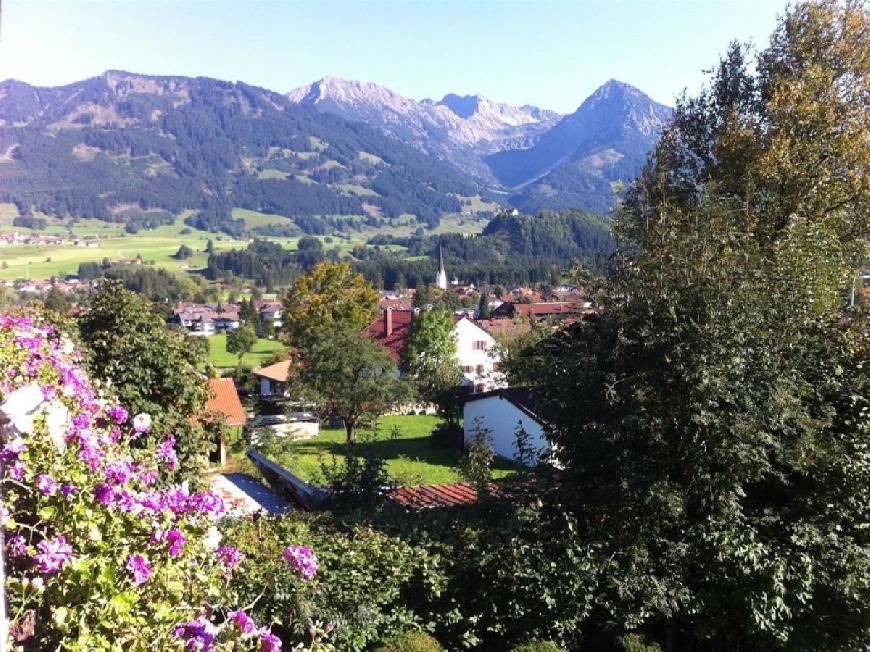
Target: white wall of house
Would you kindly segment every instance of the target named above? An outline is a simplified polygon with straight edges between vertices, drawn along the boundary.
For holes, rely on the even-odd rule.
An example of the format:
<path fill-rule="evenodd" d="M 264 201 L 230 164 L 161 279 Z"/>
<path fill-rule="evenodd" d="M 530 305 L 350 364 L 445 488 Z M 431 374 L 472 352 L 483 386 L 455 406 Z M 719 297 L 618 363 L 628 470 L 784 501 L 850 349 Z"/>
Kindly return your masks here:
<path fill-rule="evenodd" d="M 467 383 L 473 386 L 476 391 L 487 391 L 504 385 L 504 375 L 495 368 L 501 360 L 495 350 L 496 342 L 491 335 L 467 318 L 463 318 L 454 325 L 454 336 L 456 343 L 457 359 Z"/>
<path fill-rule="evenodd" d="M 464 433 L 466 445 L 470 444 L 477 419 L 482 427 L 491 431 L 494 452 L 501 457 L 512 460 L 516 458 L 515 432 L 520 422 L 529 435 L 529 445 L 541 451 L 549 449 L 541 424 L 508 400 L 497 395 L 467 402 L 464 407 Z"/>

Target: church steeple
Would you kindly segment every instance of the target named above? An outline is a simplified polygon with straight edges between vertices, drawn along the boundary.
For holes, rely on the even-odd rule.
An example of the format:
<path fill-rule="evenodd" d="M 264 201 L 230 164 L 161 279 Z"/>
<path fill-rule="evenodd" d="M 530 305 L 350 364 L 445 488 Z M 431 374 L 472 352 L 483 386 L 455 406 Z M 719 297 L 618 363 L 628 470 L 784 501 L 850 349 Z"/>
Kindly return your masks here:
<path fill-rule="evenodd" d="M 442 248 L 439 241 L 439 269 L 437 273 L 436 272 L 435 284 L 439 289 L 446 290 L 447 288 L 447 278 L 446 271 L 444 265 Z"/>

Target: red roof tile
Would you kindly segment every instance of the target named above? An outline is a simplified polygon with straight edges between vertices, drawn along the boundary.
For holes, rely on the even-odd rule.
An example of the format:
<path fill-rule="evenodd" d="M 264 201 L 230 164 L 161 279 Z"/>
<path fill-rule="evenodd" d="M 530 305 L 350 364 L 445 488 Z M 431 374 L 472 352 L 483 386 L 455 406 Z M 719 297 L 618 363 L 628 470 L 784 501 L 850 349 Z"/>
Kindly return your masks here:
<path fill-rule="evenodd" d="M 252 374 L 263 377 L 280 382 L 286 382 L 289 377 L 289 371 L 292 361 L 288 359 L 288 360 L 281 361 L 265 367 L 253 369 Z"/>
<path fill-rule="evenodd" d="M 366 327 L 364 332 L 387 349 L 392 356 L 397 359 L 400 357 L 411 328 L 414 315 L 412 310 L 391 310 L 391 317 L 392 328 L 390 334 L 386 335 L 385 326 L 386 315 L 383 313 Z"/>
<path fill-rule="evenodd" d="M 209 380 L 209 385 L 214 395 L 206 401 L 205 412 L 223 414 L 226 420 L 226 426 L 238 426 L 246 424 L 246 416 L 235 387 L 233 380 L 229 378 L 214 378 Z"/>
<path fill-rule="evenodd" d="M 425 485 L 400 487 L 391 491 L 388 496 L 395 502 L 402 506 L 415 511 L 427 509 L 445 508 L 471 504 L 477 501 L 477 491 L 469 485 L 462 483 L 455 484 Z M 489 483 L 489 491 L 494 495 L 500 495 L 500 492 L 495 484 Z"/>

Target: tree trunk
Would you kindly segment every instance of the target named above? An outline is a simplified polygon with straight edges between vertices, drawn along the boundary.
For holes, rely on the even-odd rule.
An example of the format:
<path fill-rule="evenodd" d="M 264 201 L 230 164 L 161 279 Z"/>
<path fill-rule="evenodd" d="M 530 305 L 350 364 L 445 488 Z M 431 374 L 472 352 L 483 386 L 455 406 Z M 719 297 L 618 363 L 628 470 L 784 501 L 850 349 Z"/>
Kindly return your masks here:
<path fill-rule="evenodd" d="M 346 443 L 354 443 L 355 441 L 356 422 L 352 421 L 344 420 L 345 427 L 346 431 Z"/>

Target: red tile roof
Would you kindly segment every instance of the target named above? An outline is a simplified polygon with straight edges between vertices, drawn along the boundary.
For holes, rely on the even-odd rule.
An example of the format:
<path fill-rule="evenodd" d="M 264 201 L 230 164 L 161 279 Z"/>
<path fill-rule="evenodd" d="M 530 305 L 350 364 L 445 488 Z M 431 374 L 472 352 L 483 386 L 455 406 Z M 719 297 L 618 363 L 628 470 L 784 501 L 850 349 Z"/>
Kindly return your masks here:
<path fill-rule="evenodd" d="M 224 415 L 227 426 L 238 426 L 246 424 L 246 416 L 235 387 L 233 380 L 229 378 L 213 378 L 208 381 L 213 394 L 205 403 L 205 413 L 215 413 Z"/>
<path fill-rule="evenodd" d="M 512 317 L 516 315 L 526 317 L 539 318 L 552 315 L 565 314 L 573 314 L 582 311 L 581 307 L 577 303 L 563 302 L 517 303 L 507 302 L 502 304 L 492 311 L 493 317 Z"/>
<path fill-rule="evenodd" d="M 259 376 L 280 382 L 286 382 L 289 377 L 289 370 L 292 363 L 289 359 L 264 367 L 253 369 L 253 374 Z"/>
<path fill-rule="evenodd" d="M 452 507 L 460 505 L 471 504 L 477 501 L 477 491 L 469 485 L 461 483 L 454 484 L 426 485 L 400 487 L 391 491 L 388 496 L 401 506 L 417 511 L 428 509 Z M 495 486 L 490 484 L 490 490 L 495 492 Z"/>
<path fill-rule="evenodd" d="M 385 335 L 385 323 L 386 317 L 384 312 L 366 327 L 364 332 L 387 349 L 391 356 L 396 359 L 400 358 L 406 339 L 410 332 L 414 314 L 412 310 L 392 310 L 391 315 L 392 330 L 389 335 Z"/>

